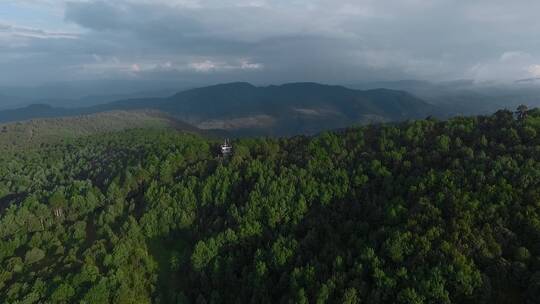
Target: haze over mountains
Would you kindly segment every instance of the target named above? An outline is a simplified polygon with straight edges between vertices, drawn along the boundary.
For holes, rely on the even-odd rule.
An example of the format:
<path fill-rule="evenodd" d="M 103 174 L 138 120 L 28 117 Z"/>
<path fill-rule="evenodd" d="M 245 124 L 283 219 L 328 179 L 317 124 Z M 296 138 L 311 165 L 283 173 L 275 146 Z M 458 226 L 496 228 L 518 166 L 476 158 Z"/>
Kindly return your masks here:
<path fill-rule="evenodd" d="M 135 81 L 137 80 L 96 80 L 92 81 L 79 81 L 50 83 L 37 86 L 0 86 L 0 110 L 18 108 L 38 103 L 51 105 L 57 107 L 66 107 L 70 108 L 91 106 L 123 99 L 147 97 L 164 97 L 169 96 L 181 90 L 193 87 L 186 84 L 180 85 L 175 82 L 170 82 L 163 80 L 158 82 L 147 80 Z"/>
<path fill-rule="evenodd" d="M 45 104 L 35 104 L 22 108 L 0 111 L 0 122 L 18 121 L 36 118 L 69 116 L 119 110 L 137 110 L 148 109 L 161 111 L 193 125 L 200 129 L 225 130 L 238 135 L 275 135 L 310 134 L 326 130 L 373 122 L 396 121 L 423 117 L 437 112 L 436 108 L 422 100 L 406 92 L 386 89 L 362 90 L 355 90 L 339 86 L 332 86 L 313 83 L 294 83 L 275 86 L 258 87 L 247 83 L 238 82 L 187 90 L 165 98 L 161 97 L 128 99 L 88 107 L 72 108 L 53 107 Z"/>
<path fill-rule="evenodd" d="M 423 118 L 430 115 L 445 119 L 457 115 L 490 114 L 501 108 L 514 109 L 522 103 L 531 107 L 540 106 L 540 89 L 535 81 L 524 81 L 510 85 L 478 84 L 468 80 L 445 82 L 433 82 L 413 80 L 366 82 L 347 86 L 327 85 L 307 82 L 265 86 L 257 86 L 244 82 L 236 82 L 189 89 L 170 89 L 175 86 L 169 82 L 158 86 L 154 83 L 143 84 L 138 82 L 117 81 L 107 85 L 96 83 L 45 86 L 24 90 L 20 88 L 0 88 L 0 123 L 40 118 L 66 117 L 120 110 L 157 110 L 199 129 L 225 131 L 231 135 L 282 135 L 312 134 L 325 130 L 335 129 L 374 122 L 384 122 Z M 135 90 L 135 84 L 140 84 L 140 91 Z M 113 89 L 115 83 L 119 86 Z"/>
<path fill-rule="evenodd" d="M 420 118 L 430 115 L 445 118 L 460 115 L 490 114 L 501 108 L 515 109 L 521 103 L 531 107 L 540 106 L 540 88 L 535 81 L 523 81 L 508 85 L 486 83 L 479 84 L 469 80 L 442 82 L 433 82 L 414 80 L 390 81 L 367 82 L 342 86 L 335 86 L 312 83 L 291 83 L 282 85 L 256 86 L 243 82 L 236 82 L 190 89 L 188 85 L 180 85 L 167 82 L 160 84 L 135 81 L 113 81 L 108 84 L 97 82 L 51 85 L 32 88 L 0 88 L 0 122 L 7 122 L 39 118 L 58 117 L 97 113 L 113 110 L 149 109 L 162 111 L 202 129 L 226 130 L 239 135 L 277 135 L 308 134 L 323 130 L 373 122 L 392 121 Z"/>
<path fill-rule="evenodd" d="M 447 117 L 458 115 L 467 115 L 490 114 L 502 108 L 514 109 L 521 104 L 525 104 L 531 107 L 535 107 L 540 106 L 540 87 L 537 80 L 533 79 L 523 80 L 508 84 L 496 83 L 477 83 L 471 80 L 460 80 L 441 82 L 434 82 L 414 80 L 389 81 L 369 82 L 353 85 L 349 87 L 360 89 L 369 89 L 382 87 L 390 89 L 406 91 L 432 104 L 437 105 L 442 112 Z"/>

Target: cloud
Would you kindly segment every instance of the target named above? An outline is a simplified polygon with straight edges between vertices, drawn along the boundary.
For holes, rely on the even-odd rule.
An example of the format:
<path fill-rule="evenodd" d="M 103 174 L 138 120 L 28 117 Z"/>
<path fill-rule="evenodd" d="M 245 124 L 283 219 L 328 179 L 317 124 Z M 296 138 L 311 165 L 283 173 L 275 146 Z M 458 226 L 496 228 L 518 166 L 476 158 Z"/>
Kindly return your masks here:
<path fill-rule="evenodd" d="M 77 33 L 59 32 L 55 32 L 38 29 L 19 27 L 7 24 L 0 24 L 0 36 L 10 37 L 14 39 L 18 37 L 27 38 L 55 39 L 78 39 L 79 35 Z"/>
<path fill-rule="evenodd" d="M 533 63 L 536 62 L 540 62 L 540 59 L 524 51 L 506 51 L 501 54 L 497 60 L 488 61 L 476 65 L 471 68 L 469 76 L 479 81 L 491 81 L 495 79 L 504 80 L 510 82 L 523 79 L 527 79 L 533 77 L 540 77 L 540 65 Z"/>
<path fill-rule="evenodd" d="M 240 64 L 239 68 L 243 70 L 258 70 L 264 68 L 264 65 L 260 63 L 252 63 L 248 61 L 244 60 L 242 60 Z"/>
<path fill-rule="evenodd" d="M 36 26 L 24 24 L 28 20 L 39 20 L 31 16 L 0 26 L 0 63 L 10 77 L 0 75 L 0 82 L 15 82 L 30 81 L 28 74 L 38 67 L 41 72 L 30 80 L 37 82 L 56 77 L 65 79 L 97 77 L 153 77 L 176 77 L 180 80 L 193 78 L 211 81 L 232 81 L 243 79 L 261 83 L 295 81 L 315 81 L 337 83 L 351 83 L 368 80 L 411 78 L 438 80 L 472 78 L 479 81 L 492 80 L 507 81 L 536 75 L 540 56 L 540 42 L 536 36 L 540 26 L 536 13 L 540 8 L 540 1 L 526 0 L 513 3 L 502 0 L 457 1 L 451 0 L 288 0 L 71 0 L 8 1 L 10 5 L 31 9 L 36 14 L 47 11 L 48 20 L 58 14 L 58 23 Z M 66 27 L 57 28 L 60 22 Z"/>
<path fill-rule="evenodd" d="M 198 72 L 224 71 L 237 70 L 257 70 L 261 69 L 265 66 L 260 63 L 253 63 L 246 60 L 241 60 L 238 64 L 233 64 L 221 62 L 214 62 L 210 60 L 205 60 L 203 61 L 195 62 L 188 64 L 188 67 Z"/>
<path fill-rule="evenodd" d="M 134 72 L 139 72 L 141 71 L 141 67 L 137 64 L 132 64 L 131 67 L 131 71 Z"/>
<path fill-rule="evenodd" d="M 527 70 L 530 74 L 530 76 L 535 77 L 540 77 L 540 64 L 536 64 L 532 65 L 531 64 L 528 68 L 527 66 Z"/>
<path fill-rule="evenodd" d="M 189 67 L 198 72 L 207 72 L 218 69 L 219 66 L 220 68 L 220 65 L 213 62 L 209 60 L 204 60 L 206 61 L 198 62 L 194 62 L 189 64 Z"/>

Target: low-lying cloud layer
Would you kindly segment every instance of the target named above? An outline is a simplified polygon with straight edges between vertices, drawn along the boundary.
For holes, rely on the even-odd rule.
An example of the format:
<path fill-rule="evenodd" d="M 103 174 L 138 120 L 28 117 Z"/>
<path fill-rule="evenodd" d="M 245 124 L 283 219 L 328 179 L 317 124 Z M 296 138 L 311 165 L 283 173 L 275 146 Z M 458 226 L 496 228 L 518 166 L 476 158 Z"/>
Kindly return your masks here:
<path fill-rule="evenodd" d="M 177 79 L 188 83 L 246 80 L 258 83 L 269 83 L 293 81 L 316 81 L 332 83 L 353 83 L 359 81 L 409 78 L 439 80 L 466 78 L 482 81 L 512 81 L 540 76 L 540 41 L 536 36 L 540 29 L 539 1 L 531 0 L 514 1 L 492 0 L 463 1 L 447 0 L 223 0 L 130 0 L 100 1 L 6 0 L 0 7 L 0 48 L 0 84 L 37 84 L 50 81 L 86 79 Z"/>

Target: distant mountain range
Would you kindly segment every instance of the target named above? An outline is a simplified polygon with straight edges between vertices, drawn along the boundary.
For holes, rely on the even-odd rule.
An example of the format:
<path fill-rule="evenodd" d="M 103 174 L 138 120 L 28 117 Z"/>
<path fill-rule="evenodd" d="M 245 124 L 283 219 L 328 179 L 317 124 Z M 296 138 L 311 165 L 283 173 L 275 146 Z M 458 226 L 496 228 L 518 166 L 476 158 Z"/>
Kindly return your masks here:
<path fill-rule="evenodd" d="M 348 87 L 365 90 L 384 87 L 385 88 L 397 90 L 404 90 L 429 103 L 437 106 L 440 116 L 445 117 L 460 115 L 469 115 L 490 114 L 502 108 L 514 109 L 522 103 L 531 107 L 540 107 L 540 86 L 535 79 L 517 81 L 512 84 L 490 83 L 477 83 L 472 80 L 458 80 L 442 82 L 433 82 L 414 80 L 409 80 L 378 82 L 371 82 L 351 85 Z"/>
<path fill-rule="evenodd" d="M 425 117 L 438 111 L 436 107 L 404 91 L 384 89 L 362 90 L 351 89 L 341 86 L 333 86 L 314 83 L 294 83 L 275 86 L 256 87 L 248 83 L 230 83 L 187 90 L 165 98 L 149 98 L 129 99 L 83 108 L 60 108 L 42 104 L 28 106 L 24 108 L 0 111 L 0 122 L 15 121 L 46 117 L 57 117 L 96 113 L 117 110 L 133 110 L 148 109 L 161 111 L 195 126 L 200 129 L 223 130 L 239 135 L 277 135 L 310 134 L 328 129 L 341 128 L 352 125 L 373 122 L 395 121 Z"/>
<path fill-rule="evenodd" d="M 16 107 L 27 103 L 28 100 L 24 98 L 13 96 L 2 94 L 0 94 L 0 110 L 2 110 Z"/>

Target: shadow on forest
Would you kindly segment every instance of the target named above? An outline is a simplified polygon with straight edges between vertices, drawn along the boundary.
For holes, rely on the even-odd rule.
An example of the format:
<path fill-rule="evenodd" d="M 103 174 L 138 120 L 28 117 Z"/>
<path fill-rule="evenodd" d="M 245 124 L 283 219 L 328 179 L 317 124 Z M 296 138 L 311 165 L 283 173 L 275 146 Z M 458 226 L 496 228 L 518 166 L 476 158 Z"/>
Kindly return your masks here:
<path fill-rule="evenodd" d="M 164 237 L 157 237 L 147 241 L 147 245 L 152 256 L 157 264 L 157 286 L 154 295 L 154 299 L 155 303 L 182 303 L 178 299 L 182 297 L 181 292 L 187 281 L 182 275 L 190 272 L 181 270 L 190 267 L 190 252 L 188 242 L 188 237 L 184 234 L 176 232 Z"/>
<path fill-rule="evenodd" d="M 3 197 L 0 197 L 0 214 L 4 212 L 4 210 L 14 204 L 20 204 L 22 201 L 27 195 L 27 193 L 16 193 L 14 194 L 10 194 Z"/>

